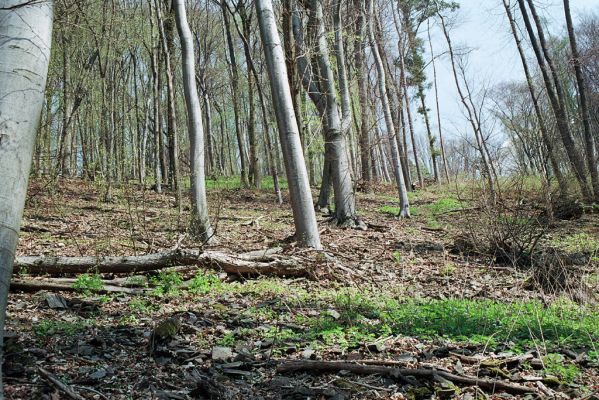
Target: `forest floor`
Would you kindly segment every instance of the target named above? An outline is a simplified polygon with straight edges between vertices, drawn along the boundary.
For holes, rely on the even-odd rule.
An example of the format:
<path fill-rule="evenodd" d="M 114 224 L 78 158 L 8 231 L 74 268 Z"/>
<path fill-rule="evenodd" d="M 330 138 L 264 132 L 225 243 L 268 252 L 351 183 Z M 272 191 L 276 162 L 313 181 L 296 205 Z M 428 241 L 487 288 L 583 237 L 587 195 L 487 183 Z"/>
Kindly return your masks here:
<path fill-rule="evenodd" d="M 298 249 L 292 239 L 293 222 L 288 203 L 278 206 L 270 190 L 252 191 L 236 187 L 235 182 L 210 182 L 209 197 L 219 242 L 210 248 L 236 253 L 282 247 L 282 254 L 301 261 L 309 273 L 304 277 L 239 277 L 201 266 L 181 273 L 173 270 L 131 275 L 130 283 L 145 290 L 143 294 L 102 294 L 102 286 L 117 276 L 92 272 L 74 278 L 73 291 L 50 293 L 46 291 L 11 293 L 8 304 L 5 375 L 5 390 L 7 399 L 202 399 L 390 399 L 599 398 L 599 308 L 596 303 L 599 284 L 599 215 L 590 207 L 574 218 L 543 223 L 538 199 L 511 199 L 491 211 L 481 205 L 482 192 L 470 187 L 434 187 L 411 194 L 412 219 L 394 219 L 396 199 L 393 187 L 378 186 L 375 194 L 357 194 L 360 217 L 370 225 L 367 231 L 339 229 L 318 215 L 324 252 Z M 35 179 L 30 185 L 18 255 L 101 256 L 138 255 L 172 249 L 198 249 L 198 245 L 184 235 L 189 206 L 179 216 L 172 193 L 159 195 L 135 185 L 115 190 L 113 202 L 102 202 L 102 185 L 69 179 L 50 184 Z M 451 379 L 466 376 L 527 388 L 531 393 L 517 393 Z M 532 252 L 545 254 L 542 268 L 530 268 Z M 410 375 L 409 369 L 449 372 L 454 375 L 432 373 L 428 376 Z M 523 251 L 496 252 L 506 243 Z M 379 372 L 355 369 L 351 366 L 377 367 Z M 15 278 L 36 280 L 23 270 Z M 346 362 L 352 365 L 319 364 L 315 361 Z M 491 255 L 488 242 L 499 243 Z M 290 366 L 288 361 L 304 361 Z M 296 366 L 300 371 L 284 370 Z"/>

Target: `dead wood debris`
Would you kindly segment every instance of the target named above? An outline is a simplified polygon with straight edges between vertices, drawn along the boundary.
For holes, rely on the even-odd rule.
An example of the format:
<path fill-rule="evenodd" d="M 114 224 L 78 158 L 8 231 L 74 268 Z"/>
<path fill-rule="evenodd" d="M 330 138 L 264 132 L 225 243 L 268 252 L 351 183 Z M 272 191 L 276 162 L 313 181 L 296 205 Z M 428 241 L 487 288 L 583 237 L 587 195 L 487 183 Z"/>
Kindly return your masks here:
<path fill-rule="evenodd" d="M 344 370 L 357 374 L 378 374 L 398 379 L 403 382 L 411 382 L 407 377 L 433 379 L 440 377 L 455 383 L 476 386 L 484 390 L 499 391 L 504 391 L 513 394 L 521 394 L 534 393 L 535 389 L 528 387 L 496 380 L 487 379 L 464 375 L 457 375 L 443 371 L 431 369 L 420 369 L 398 368 L 384 366 L 370 365 L 363 365 L 355 363 L 328 361 L 294 361 L 281 363 L 277 367 L 277 371 L 282 373 L 303 371 L 326 372 L 336 372 Z"/>

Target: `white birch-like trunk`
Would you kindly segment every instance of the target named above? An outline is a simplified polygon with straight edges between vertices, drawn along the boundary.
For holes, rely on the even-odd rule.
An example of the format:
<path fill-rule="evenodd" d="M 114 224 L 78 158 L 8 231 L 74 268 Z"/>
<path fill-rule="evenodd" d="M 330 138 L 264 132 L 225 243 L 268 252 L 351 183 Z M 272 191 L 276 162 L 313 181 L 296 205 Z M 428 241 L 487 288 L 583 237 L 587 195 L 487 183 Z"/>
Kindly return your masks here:
<path fill-rule="evenodd" d="M 304 159 L 296 116 L 294 111 L 287 73 L 284 54 L 277 28 L 276 21 L 271 0 L 256 0 L 256 9 L 269 77 L 273 102 L 279 130 L 279 135 L 284 157 L 296 232 L 296 240 L 305 247 L 321 248 L 320 240 L 306 165 Z"/>
<path fill-rule="evenodd" d="M 52 1 L 0 0 L 0 244 L 0 350 L 1 352 L 8 294 L 18 237 L 23 211 L 38 126 L 43 105 L 49 60 L 52 34 Z M 0 399 L 4 398 L 0 379 Z"/>
<path fill-rule="evenodd" d="M 392 118 L 388 97 L 385 72 L 384 67 L 376 42 L 373 29 L 374 9 L 374 0 L 368 0 L 368 32 L 370 40 L 372 52 L 378 76 L 378 85 L 387 131 L 392 158 L 396 183 L 399 195 L 400 207 L 399 217 L 410 217 L 409 203 L 407 190 L 404 178 L 396 138 L 395 140 L 396 133 Z"/>
<path fill-rule="evenodd" d="M 187 19 L 184 0 L 173 0 L 177 28 L 181 42 L 183 71 L 183 84 L 188 116 L 188 130 L 190 146 L 191 192 L 192 216 L 190 231 L 193 235 L 205 241 L 209 241 L 213 234 L 208 215 L 208 206 L 206 196 L 204 147 L 204 138 L 201 107 L 195 76 L 195 57 L 193 45 L 193 37 Z"/>

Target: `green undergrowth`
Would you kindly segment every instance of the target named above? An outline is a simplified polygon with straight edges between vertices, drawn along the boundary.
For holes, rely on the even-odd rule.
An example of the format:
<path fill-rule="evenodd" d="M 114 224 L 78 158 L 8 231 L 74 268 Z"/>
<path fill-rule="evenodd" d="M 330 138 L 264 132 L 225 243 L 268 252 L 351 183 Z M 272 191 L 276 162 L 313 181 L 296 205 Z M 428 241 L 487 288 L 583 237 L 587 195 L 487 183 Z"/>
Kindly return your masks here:
<path fill-rule="evenodd" d="M 233 177 L 222 177 L 214 179 L 206 179 L 206 185 L 207 189 L 241 189 L 243 186 L 241 182 L 241 178 L 238 176 Z M 274 190 L 274 179 L 270 176 L 264 176 L 261 181 L 261 189 L 266 190 Z M 282 190 L 287 189 L 287 181 L 283 178 L 279 177 L 279 184 Z"/>
<path fill-rule="evenodd" d="M 444 214 L 465 208 L 465 203 L 454 197 L 448 196 L 449 197 L 444 197 L 429 204 L 410 207 L 410 214 L 414 217 L 422 217 L 426 223 L 426 226 L 432 229 L 440 229 L 445 226 L 437 219 Z M 400 210 L 399 207 L 386 205 L 378 209 L 380 213 L 392 216 L 397 216 Z"/>
<path fill-rule="evenodd" d="M 493 300 L 452 299 L 446 300 L 431 300 L 402 298 L 390 292 L 371 293 L 344 288 L 335 289 L 307 287 L 276 279 L 262 279 L 243 282 L 223 283 L 214 275 L 201 273 L 190 281 L 178 283 L 170 292 L 163 284 L 157 287 L 172 295 L 197 297 L 222 313 L 242 314 L 241 319 L 254 321 L 254 328 L 244 330 L 244 335 L 255 335 L 264 338 L 277 338 L 287 346 L 294 342 L 299 346 L 309 344 L 311 348 L 327 348 L 333 346 L 347 350 L 391 336 L 412 337 L 417 339 L 482 345 L 492 349 L 502 346 L 518 353 L 533 348 L 549 349 L 559 347 L 582 348 L 594 351 L 599 340 L 599 310 L 562 300 L 547 306 L 537 301 L 521 301 L 501 302 Z M 228 299 L 237 298 L 244 302 L 242 309 L 231 309 L 218 301 L 223 297 Z M 152 311 L 150 303 L 138 300 L 129 307 L 137 312 Z M 235 343 L 236 337 L 221 338 L 222 343 Z M 278 323 L 291 324 L 298 328 L 279 328 Z M 265 331 L 258 328 L 265 324 L 272 327 Z"/>
<path fill-rule="evenodd" d="M 577 234 L 568 235 L 553 239 L 551 242 L 552 245 L 564 251 L 571 253 L 583 253 L 595 256 L 599 256 L 599 238 L 598 238 L 587 233 L 575 233 Z"/>

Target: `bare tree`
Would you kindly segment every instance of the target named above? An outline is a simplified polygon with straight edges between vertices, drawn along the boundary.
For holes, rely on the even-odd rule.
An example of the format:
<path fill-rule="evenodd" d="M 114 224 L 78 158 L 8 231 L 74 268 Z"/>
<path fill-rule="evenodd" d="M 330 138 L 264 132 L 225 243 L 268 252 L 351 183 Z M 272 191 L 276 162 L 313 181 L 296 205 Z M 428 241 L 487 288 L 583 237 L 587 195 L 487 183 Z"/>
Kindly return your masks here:
<path fill-rule="evenodd" d="M 195 74 L 195 57 L 193 45 L 193 37 L 188 24 L 184 0 L 173 0 L 176 21 L 182 49 L 183 71 L 183 82 L 188 118 L 188 132 L 190 143 L 191 194 L 192 216 L 190 227 L 190 233 L 206 242 L 210 240 L 213 234 L 208 215 L 208 206 L 206 196 L 204 147 L 204 133 L 202 123 L 202 115 Z"/>
<path fill-rule="evenodd" d="M 277 29 L 276 22 L 271 0 L 256 0 L 256 7 L 267 67 L 271 85 L 271 93 L 275 107 L 280 139 L 284 157 L 296 231 L 296 240 L 305 247 L 321 248 L 320 240 L 306 166 L 304 160 L 298 126 L 293 106 L 285 62 L 285 57 Z"/>
<path fill-rule="evenodd" d="M 385 71 L 375 38 L 373 25 L 374 15 L 374 0 L 367 0 L 368 6 L 368 32 L 372 51 L 374 58 L 378 76 L 378 81 L 379 93 L 382 105 L 388 136 L 389 144 L 391 151 L 396 183 L 399 195 L 400 209 L 398 216 L 402 218 L 410 218 L 409 202 L 396 138 L 396 133 L 392 117 L 387 90 Z"/>

